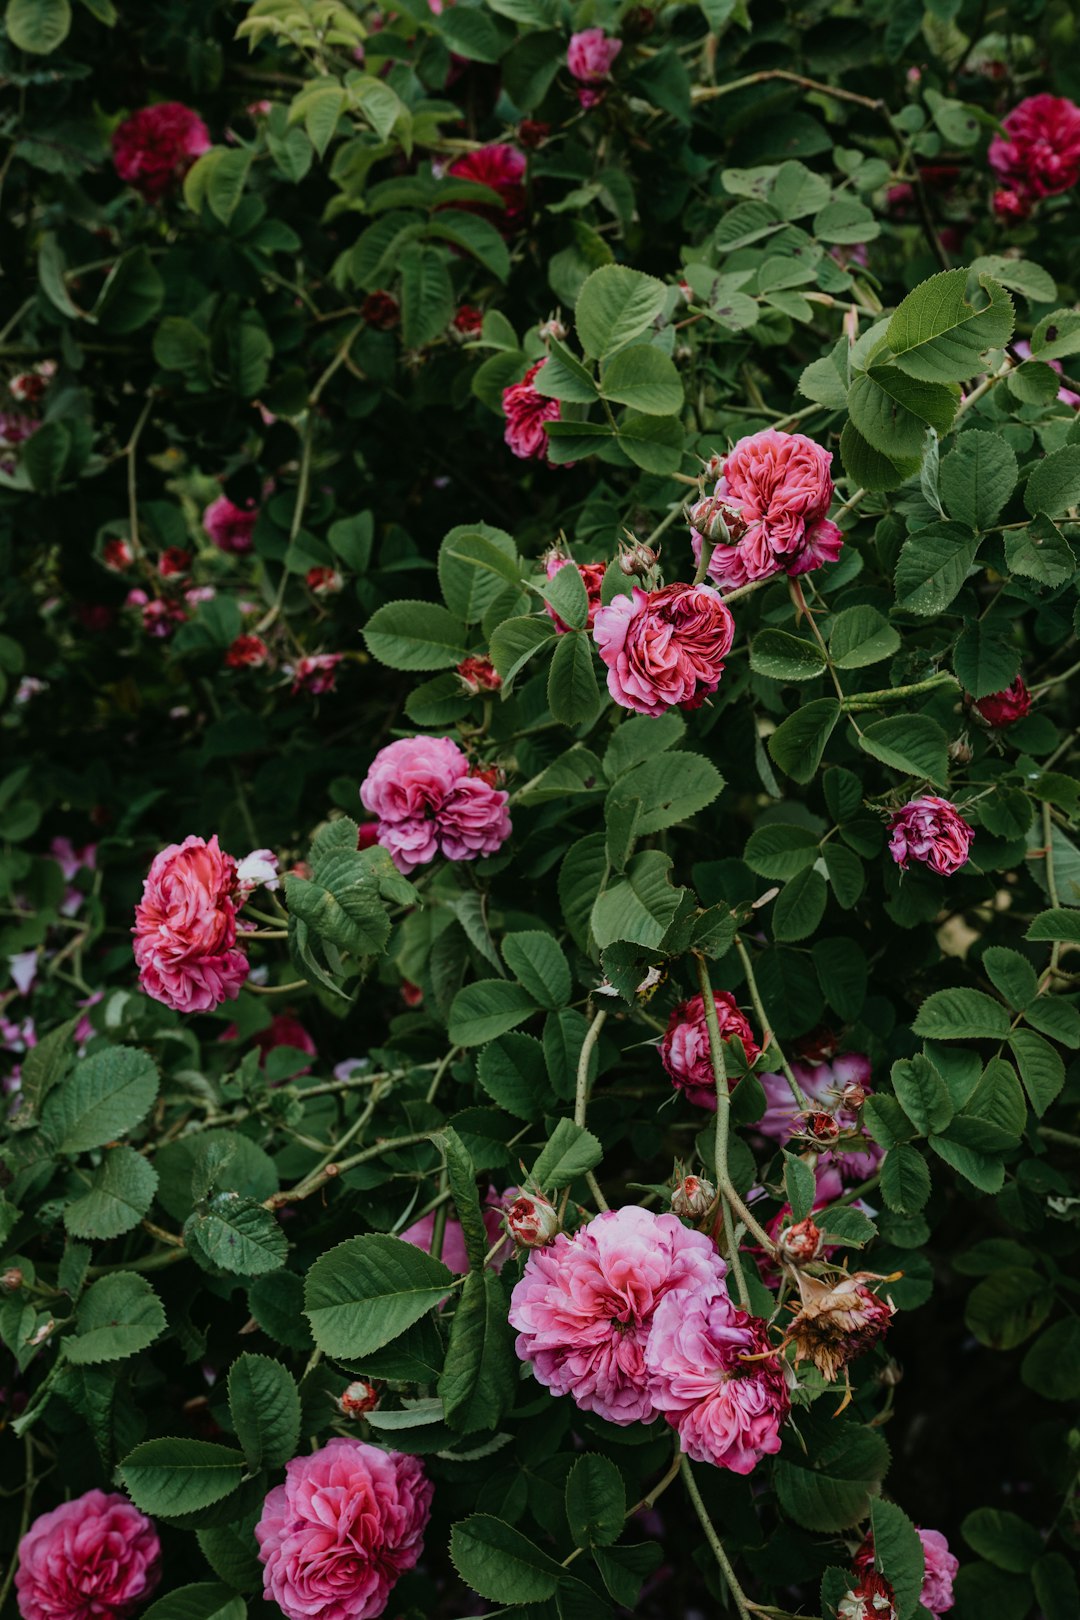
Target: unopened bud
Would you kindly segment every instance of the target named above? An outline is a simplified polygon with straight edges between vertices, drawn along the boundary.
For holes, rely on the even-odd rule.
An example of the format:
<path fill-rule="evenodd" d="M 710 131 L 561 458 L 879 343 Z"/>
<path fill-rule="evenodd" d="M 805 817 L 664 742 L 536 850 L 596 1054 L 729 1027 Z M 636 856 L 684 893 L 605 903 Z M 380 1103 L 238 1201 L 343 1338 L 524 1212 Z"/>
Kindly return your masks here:
<path fill-rule="evenodd" d="M 634 542 L 632 545 L 621 547 L 618 558 L 618 564 L 621 572 L 627 577 L 645 577 L 657 563 L 657 555 L 651 548 L 640 542 Z"/>
<path fill-rule="evenodd" d="M 379 1402 L 379 1396 L 373 1385 L 366 1380 L 360 1379 L 349 1384 L 345 1390 L 337 1399 L 337 1406 L 343 1417 L 354 1420 L 375 1409 Z"/>
<path fill-rule="evenodd" d="M 675 1185 L 671 1195 L 671 1212 L 683 1218 L 700 1219 L 715 1202 L 716 1188 L 706 1179 L 690 1175 L 685 1177 Z"/>
<path fill-rule="evenodd" d="M 804 1115 L 801 1122 L 801 1134 L 808 1136 L 816 1145 L 831 1146 L 837 1141 L 841 1133 L 841 1127 L 833 1115 L 823 1111 L 813 1111 Z"/>
<path fill-rule="evenodd" d="M 822 1246 L 822 1234 L 813 1219 L 809 1217 L 788 1227 L 780 1234 L 778 1245 L 782 1254 L 796 1265 L 808 1264 L 819 1256 Z"/>
<path fill-rule="evenodd" d="M 344 587 L 344 576 L 337 570 L 328 566 L 315 566 L 308 570 L 306 577 L 307 586 L 316 596 L 325 597 L 339 594 Z"/>
<path fill-rule="evenodd" d="M 568 331 L 566 327 L 558 317 L 552 316 L 546 321 L 540 324 L 538 328 L 538 333 L 541 339 L 553 339 L 560 342 L 564 342 L 568 335 Z"/>
<path fill-rule="evenodd" d="M 895 1387 L 903 1380 L 903 1369 L 897 1361 L 890 1357 L 882 1368 L 878 1371 L 877 1376 L 879 1382 L 888 1387 Z"/>
<path fill-rule="evenodd" d="M 506 1210 L 506 1224 L 508 1232 L 517 1244 L 530 1248 L 545 1246 L 552 1242 L 559 1230 L 559 1218 L 554 1206 L 540 1194 L 521 1193 Z"/>
<path fill-rule="evenodd" d="M 701 497 L 690 509 L 688 514 L 692 527 L 706 539 L 719 543 L 728 544 L 741 538 L 747 527 L 739 508 L 716 494 Z"/>
<path fill-rule="evenodd" d="M 8 1267 L 0 1277 L 0 1289 L 4 1292 L 14 1292 L 23 1286 L 24 1275 L 21 1269 L 17 1267 Z"/>
<path fill-rule="evenodd" d="M 956 765 L 965 766 L 971 762 L 974 756 L 966 735 L 955 740 L 949 745 L 948 756 L 951 763 Z"/>
<path fill-rule="evenodd" d="M 854 1082 L 846 1086 L 841 1095 L 841 1104 L 843 1108 L 855 1112 L 862 1108 L 866 1100 L 867 1093 L 862 1085 Z"/>

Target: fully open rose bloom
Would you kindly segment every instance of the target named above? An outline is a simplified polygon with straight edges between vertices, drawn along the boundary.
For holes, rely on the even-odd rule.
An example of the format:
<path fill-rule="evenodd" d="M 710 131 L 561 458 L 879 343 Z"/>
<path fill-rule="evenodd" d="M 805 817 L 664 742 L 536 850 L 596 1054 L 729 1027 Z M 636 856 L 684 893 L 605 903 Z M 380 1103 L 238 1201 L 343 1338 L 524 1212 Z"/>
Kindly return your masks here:
<path fill-rule="evenodd" d="M 419 1458 L 386 1451 L 352 1438 L 334 1438 L 312 1454 L 295 1458 L 286 1467 L 286 1480 L 267 1495 L 255 1533 L 264 1570 L 264 1592 L 290 1620 L 372 1620 L 383 1613 L 396 1580 L 418 1562 L 433 1492 Z"/>
<path fill-rule="evenodd" d="M 224 553 L 242 554 L 252 551 L 252 535 L 260 513 L 251 503 L 245 507 L 238 506 L 222 493 L 203 512 L 203 527 L 215 546 Z"/>
<path fill-rule="evenodd" d="M 596 613 L 593 633 L 601 658 L 608 668 L 607 687 L 616 704 L 656 717 L 673 707 L 696 709 L 717 687 L 734 639 L 734 618 L 716 591 L 704 585 L 673 584 L 650 592 L 635 586 L 631 595 L 619 595 Z"/>
<path fill-rule="evenodd" d="M 160 1580 L 160 1544 L 154 1524 L 123 1496 L 94 1489 L 37 1518 L 19 1544 L 15 1582 L 19 1611 L 24 1620 L 123 1620 L 150 1596 Z"/>
<path fill-rule="evenodd" d="M 1002 120 L 1006 136 L 994 136 L 988 150 L 988 161 L 1014 203 L 999 205 L 998 212 L 1025 215 L 1037 200 L 1062 193 L 1074 187 L 1080 179 L 1080 109 L 1071 100 L 1040 93 L 1023 101 Z"/>
<path fill-rule="evenodd" d="M 896 864 L 904 870 L 912 859 L 925 865 L 938 875 L 951 876 L 967 863 L 974 830 L 962 817 L 951 802 L 935 796 L 925 796 L 907 804 L 893 815 L 888 823 L 890 835 L 889 850 Z"/>
<path fill-rule="evenodd" d="M 469 772 L 468 759 L 450 739 L 420 736 L 398 740 L 379 751 L 361 787 L 361 801 L 378 820 L 378 842 L 388 850 L 399 869 L 406 874 L 435 858 L 440 851 L 451 860 L 467 860 L 496 852 L 510 835 L 511 825 L 507 810 L 508 794 Z"/>
<path fill-rule="evenodd" d="M 524 218 L 526 197 L 524 184 L 527 165 L 526 155 L 506 143 L 493 143 L 462 155 L 449 165 L 447 173 L 456 178 L 488 186 L 498 194 L 505 206 L 486 206 L 482 203 L 458 200 L 453 203 L 454 208 L 476 213 L 491 220 L 505 235 L 516 230 Z"/>
<path fill-rule="evenodd" d="M 671 1013 L 668 1026 L 659 1044 L 661 1060 L 674 1085 L 685 1092 L 689 1100 L 697 1105 L 716 1110 L 716 1095 L 703 996 L 698 994 L 677 1006 Z M 733 996 L 728 991 L 713 991 L 721 1038 L 726 1041 L 737 1035 L 743 1046 L 748 1062 L 752 1063 L 761 1052 L 748 1021 L 739 1009 Z"/>
<path fill-rule="evenodd" d="M 679 1434 L 681 1449 L 693 1459 L 743 1474 L 749 1474 L 761 1458 L 781 1450 L 780 1429 L 791 1407 L 782 1358 L 768 1353 L 774 1349 L 765 1322 L 735 1307 L 721 1281 L 685 1294 L 669 1294 L 656 1309 L 646 1349 L 646 1364 L 652 1402 Z M 748 1355 L 765 1358 L 747 1362 Z"/>
<path fill-rule="evenodd" d="M 150 201 L 159 200 L 175 186 L 195 158 L 208 150 L 212 144 L 208 129 L 196 112 L 178 102 L 163 102 L 140 109 L 118 126 L 113 137 L 113 157 L 118 177 L 141 192 Z"/>
<path fill-rule="evenodd" d="M 709 578 L 726 590 L 782 572 L 796 576 L 838 559 L 843 541 L 841 530 L 827 516 L 833 493 L 831 454 L 806 436 L 767 429 L 739 440 L 724 460 L 713 495 L 697 503 L 692 512 L 694 553 L 700 561 L 702 543 L 716 541 L 708 567 Z"/>
<path fill-rule="evenodd" d="M 515 456 L 521 459 L 547 460 L 548 456 L 548 441 L 546 423 L 561 419 L 561 406 L 559 401 L 541 395 L 534 386 L 534 378 L 546 363 L 546 358 L 533 365 L 520 382 L 505 389 L 502 395 L 502 404 L 506 422 L 504 440 Z"/>
<path fill-rule="evenodd" d="M 596 615 L 601 605 L 601 590 L 606 570 L 605 563 L 573 564 L 570 558 L 555 553 L 548 557 L 545 566 L 546 577 L 550 580 L 566 565 L 576 566 L 585 586 L 588 602 L 588 615 L 585 628 L 593 630 Z M 554 622 L 558 634 L 568 633 L 569 628 L 549 603 L 545 603 L 546 611 Z"/>
<path fill-rule="evenodd" d="M 959 1561 L 950 1551 L 946 1537 L 937 1531 L 919 1528 L 918 1533 L 924 1556 L 924 1579 L 918 1602 L 932 1614 L 939 1617 L 954 1605 L 953 1581 L 959 1569 Z M 874 1569 L 875 1553 L 873 1538 L 868 1536 L 853 1559 L 854 1567 L 863 1578 Z"/>
<path fill-rule="evenodd" d="M 208 842 L 192 834 L 180 845 L 171 845 L 159 853 L 152 864 L 136 911 L 134 952 L 143 991 L 179 1012 L 206 1011 L 227 999 L 236 999 L 249 971 L 247 957 L 236 946 L 236 860 L 220 850 L 216 834 Z"/>
<path fill-rule="evenodd" d="M 560 1232 L 551 1245 L 531 1251 L 522 1277 L 513 1290 L 509 1320 L 518 1333 L 517 1356 L 531 1364 L 537 1380 L 556 1394 L 570 1394 L 578 1406 L 619 1425 L 650 1421 L 655 1414 L 644 1357 L 655 1310 L 665 1296 L 720 1284 L 726 1268 L 706 1235 L 686 1229 L 674 1214 L 656 1215 L 642 1208 L 629 1206 L 600 1214 L 571 1238 Z"/>
<path fill-rule="evenodd" d="M 1022 677 L 1018 676 L 1007 689 L 975 700 L 974 706 L 987 723 L 996 728 L 1006 728 L 1029 714 L 1031 707 L 1031 696 Z"/>
<path fill-rule="evenodd" d="M 608 77 L 611 67 L 622 49 L 622 41 L 608 37 L 600 27 L 586 29 L 572 35 L 567 52 L 567 64 L 570 74 L 582 84 L 595 85 Z"/>

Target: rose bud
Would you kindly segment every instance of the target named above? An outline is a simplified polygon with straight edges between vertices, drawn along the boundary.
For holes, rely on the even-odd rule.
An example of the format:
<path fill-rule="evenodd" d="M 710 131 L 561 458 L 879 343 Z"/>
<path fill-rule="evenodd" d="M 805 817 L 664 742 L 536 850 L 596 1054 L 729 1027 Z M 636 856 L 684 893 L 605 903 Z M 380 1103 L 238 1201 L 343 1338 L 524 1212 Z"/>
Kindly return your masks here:
<path fill-rule="evenodd" d="M 361 306 L 361 313 L 364 320 L 375 329 L 385 331 L 396 327 L 400 322 L 400 310 L 397 302 L 387 291 L 377 290 L 367 295 Z"/>
<path fill-rule="evenodd" d="M 801 1117 L 801 1134 L 808 1136 L 816 1145 L 831 1146 L 837 1141 L 841 1133 L 841 1127 L 834 1116 L 824 1111 L 812 1111 Z"/>
<path fill-rule="evenodd" d="M 521 1193 L 509 1206 L 505 1219 L 508 1233 L 518 1245 L 530 1248 L 546 1246 L 553 1241 L 559 1230 L 559 1219 L 555 1207 L 540 1194 Z"/>
<path fill-rule="evenodd" d="M 626 577 L 644 577 L 652 570 L 657 561 L 657 555 L 651 548 L 640 542 L 636 542 L 629 546 L 620 548 L 618 560 L 620 570 Z"/>
<path fill-rule="evenodd" d="M 235 669 L 248 668 L 259 668 L 266 664 L 269 657 L 269 650 L 265 642 L 258 636 L 251 634 L 241 634 L 234 639 L 225 653 L 224 662 L 226 667 Z"/>
<path fill-rule="evenodd" d="M 709 1180 L 692 1175 L 688 1175 L 681 1179 L 672 1190 L 671 1199 L 671 1212 L 685 1219 L 700 1219 L 714 1205 L 717 1190 Z"/>
<path fill-rule="evenodd" d="M 796 1265 L 808 1264 L 819 1256 L 822 1246 L 822 1233 L 811 1217 L 809 1217 L 786 1228 L 779 1236 L 778 1245 L 782 1255 Z"/>
<path fill-rule="evenodd" d="M 530 119 L 525 119 L 518 125 L 518 138 L 521 145 L 529 149 L 538 148 L 551 134 L 551 124 L 542 121 Z"/>
<path fill-rule="evenodd" d="M 308 570 L 306 577 L 307 587 L 317 596 L 324 597 L 338 594 L 344 587 L 345 582 L 341 573 L 330 566 L 315 566 Z"/>
<path fill-rule="evenodd" d="M 169 547 L 161 555 L 158 560 L 158 572 L 161 577 L 165 578 L 185 574 L 190 567 L 192 559 L 191 553 L 179 547 Z"/>
<path fill-rule="evenodd" d="M 469 656 L 456 667 L 456 671 L 465 689 L 472 697 L 482 692 L 496 692 L 502 687 L 502 679 L 488 658 L 477 656 Z"/>
<path fill-rule="evenodd" d="M 343 1393 L 337 1398 L 337 1406 L 343 1417 L 354 1420 L 375 1409 L 379 1402 L 379 1396 L 373 1385 L 366 1380 L 361 1379 L 350 1383 Z"/>
<path fill-rule="evenodd" d="M 797 1276 L 802 1305 L 788 1330 L 788 1341 L 796 1346 L 795 1363 L 809 1359 L 829 1382 L 834 1382 L 851 1360 L 880 1341 L 888 1328 L 896 1308 L 890 1300 L 879 1298 L 865 1285 L 869 1282 L 894 1280 L 867 1272 L 857 1272 L 828 1283 L 801 1273 Z"/>
<path fill-rule="evenodd" d="M 1007 689 L 975 700 L 974 707 L 983 720 L 996 729 L 1008 727 L 1029 714 L 1032 702 L 1030 693 L 1019 675 Z"/>
<path fill-rule="evenodd" d="M 403 1004 L 410 1009 L 422 1005 L 424 997 L 422 988 L 409 980 L 402 980 L 400 987 L 400 993 Z"/>
<path fill-rule="evenodd" d="M 538 328 L 538 335 L 543 339 L 553 339 L 560 342 L 565 341 L 568 335 L 567 327 L 557 317 L 553 316 L 546 321 L 540 324 Z"/>
<path fill-rule="evenodd" d="M 451 323 L 451 330 L 458 338 L 463 339 L 478 335 L 482 330 L 483 322 L 483 311 L 477 307 L 469 305 L 462 305 L 456 312 Z"/>
<path fill-rule="evenodd" d="M 974 756 L 973 751 L 965 735 L 949 744 L 948 757 L 951 764 L 959 766 L 965 766 L 971 763 Z"/>
<path fill-rule="evenodd" d="M 22 1287 L 24 1279 L 23 1271 L 17 1267 L 8 1267 L 0 1277 L 0 1289 L 4 1292 L 14 1292 Z"/>
<path fill-rule="evenodd" d="M 115 572 L 124 571 L 134 563 L 134 554 L 127 539 L 121 538 L 114 538 L 106 541 L 103 546 L 101 556 L 104 566 Z"/>
<path fill-rule="evenodd" d="M 739 538 L 747 529 L 739 511 L 720 497 L 711 495 L 702 497 L 689 510 L 688 515 L 692 528 L 706 539 L 726 543 Z"/>
<path fill-rule="evenodd" d="M 855 1112 L 862 1108 L 866 1100 L 867 1094 L 863 1086 L 856 1082 L 853 1082 L 844 1087 L 840 1100 L 842 1108 Z"/>

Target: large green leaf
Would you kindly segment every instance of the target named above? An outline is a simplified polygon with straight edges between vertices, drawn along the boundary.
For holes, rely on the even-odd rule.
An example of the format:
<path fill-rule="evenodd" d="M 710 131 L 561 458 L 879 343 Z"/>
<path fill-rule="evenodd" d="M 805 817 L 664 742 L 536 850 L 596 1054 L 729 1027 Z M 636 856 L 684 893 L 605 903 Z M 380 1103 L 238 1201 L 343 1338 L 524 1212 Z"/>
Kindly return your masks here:
<path fill-rule="evenodd" d="M 305 1285 L 305 1308 L 318 1346 L 327 1354 L 356 1361 L 397 1337 L 448 1295 L 454 1283 L 453 1275 L 441 1261 L 397 1238 L 377 1233 L 351 1238 L 324 1253 L 309 1270 Z"/>
<path fill-rule="evenodd" d="M 591 912 L 591 929 L 597 944 L 602 948 L 616 940 L 624 940 L 648 946 L 659 945 L 678 908 L 681 890 L 672 887 L 669 878 L 672 859 L 659 851 L 643 851 L 633 856 L 623 877 L 604 891 L 596 900 Z"/>
<path fill-rule="evenodd" d="M 974 529 L 985 530 L 994 524 L 1016 485 L 1018 474 L 1016 457 L 1008 442 L 997 434 L 981 430 L 969 430 L 959 435 L 956 446 L 940 463 L 939 492 L 949 517 Z"/>
<path fill-rule="evenodd" d="M 454 998 L 449 1014 L 449 1036 L 453 1044 L 467 1047 L 482 1045 L 514 1028 L 536 1011 L 536 1003 L 530 993 L 521 985 L 502 979 L 477 980 L 460 990 Z"/>
<path fill-rule="evenodd" d="M 438 1383 L 438 1392 L 443 1402 L 446 1421 L 450 1427 L 466 1434 L 496 1427 L 515 1397 L 518 1363 L 514 1354 L 512 1333 L 507 1319 L 508 1299 L 500 1279 L 490 1268 L 468 1274 L 454 1312 L 444 1368 Z"/>
<path fill-rule="evenodd" d="M 158 1183 L 158 1175 L 150 1161 L 128 1146 L 118 1146 L 108 1150 L 90 1178 L 86 1191 L 67 1205 L 64 1212 L 65 1227 L 73 1236 L 103 1240 L 119 1236 L 135 1227 L 150 1208 Z"/>
<path fill-rule="evenodd" d="M 97 1279 L 81 1298 L 75 1317 L 75 1333 L 62 1341 L 67 1361 L 81 1365 L 121 1360 L 136 1354 L 157 1340 L 165 1330 L 166 1318 L 161 1302 L 149 1281 L 136 1272 L 122 1271 Z"/>
<path fill-rule="evenodd" d="M 135 1447 L 120 1463 L 119 1474 L 135 1504 L 147 1513 L 175 1517 L 202 1509 L 227 1497 L 239 1486 L 244 1472 L 244 1457 L 234 1448 L 196 1439 L 169 1437 L 149 1440 Z"/>
<path fill-rule="evenodd" d="M 301 1417 L 300 1397 L 292 1375 L 282 1363 L 267 1356 L 245 1353 L 236 1359 L 229 1371 L 228 1392 L 230 1415 L 250 1470 L 283 1467 L 296 1453 L 299 1441 Z"/>
<path fill-rule="evenodd" d="M 466 657 L 465 632 L 461 621 L 441 605 L 419 601 L 394 601 L 378 609 L 368 621 L 363 632 L 369 651 L 378 661 L 394 669 L 409 671 L 426 671 L 454 667 Z"/>
<path fill-rule="evenodd" d="M 158 1069 L 148 1054 L 137 1048 L 116 1046 L 96 1052 L 80 1061 L 66 1080 L 49 1094 L 43 1116 L 43 1125 L 63 1153 L 73 1154 L 101 1146 L 132 1130 L 146 1116 L 158 1093 Z"/>
<path fill-rule="evenodd" d="M 636 345 L 618 352 L 604 365 L 599 392 L 604 399 L 626 405 L 648 415 L 671 416 L 681 409 L 684 397 L 682 381 L 674 362 L 659 349 L 651 346 Z"/>
<path fill-rule="evenodd" d="M 908 539 L 902 549 L 895 570 L 896 606 L 920 616 L 933 616 L 944 611 L 958 594 L 973 565 L 979 539 L 966 525 L 944 521 L 919 530 Z"/>
<path fill-rule="evenodd" d="M 603 360 L 646 332 L 663 308 L 667 295 L 663 282 L 621 265 L 605 265 L 594 271 L 581 288 L 575 311 L 575 322 L 578 336 L 586 355 Z"/>
<path fill-rule="evenodd" d="M 528 1604 L 542 1602 L 553 1596 L 563 1577 L 562 1567 L 519 1531 L 496 1517 L 478 1513 L 455 1524 L 451 1531 L 450 1553 L 453 1564 L 465 1585 L 488 1601 L 503 1604 Z"/>
<path fill-rule="evenodd" d="M 37 55 L 49 54 L 61 45 L 69 33 L 72 19 L 70 0 L 8 0 L 4 20 L 8 37 L 15 48 Z"/>
<path fill-rule="evenodd" d="M 937 383 L 964 382 L 980 371 L 981 358 L 988 349 L 1004 347 L 1012 334 L 1014 317 L 1011 299 L 1004 289 L 984 272 L 971 277 L 966 269 L 944 271 L 926 280 L 905 297 L 889 322 L 886 338 L 901 370 L 911 377 Z"/>

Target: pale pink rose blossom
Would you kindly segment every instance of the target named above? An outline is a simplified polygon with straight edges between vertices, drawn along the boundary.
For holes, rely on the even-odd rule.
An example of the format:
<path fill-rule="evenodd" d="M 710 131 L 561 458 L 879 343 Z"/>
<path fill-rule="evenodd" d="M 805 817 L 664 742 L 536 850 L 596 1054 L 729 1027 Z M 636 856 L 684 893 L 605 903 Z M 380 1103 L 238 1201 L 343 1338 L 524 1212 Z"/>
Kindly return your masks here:
<path fill-rule="evenodd" d="M 662 1299 L 676 1290 L 681 1295 L 721 1281 L 726 1269 L 709 1238 L 687 1228 L 674 1216 L 629 1206 L 597 1216 L 571 1238 L 561 1232 L 550 1246 L 531 1250 L 521 1279 L 513 1290 L 509 1320 L 518 1333 L 516 1348 L 519 1358 L 530 1363 L 537 1381 L 558 1395 L 570 1394 L 578 1406 L 619 1425 L 650 1421 L 655 1414 L 646 1371 L 645 1353 L 654 1313 Z"/>
<path fill-rule="evenodd" d="M 19 1612 L 24 1620 L 124 1620 L 151 1595 L 160 1580 L 160 1542 L 154 1524 L 122 1495 L 94 1489 L 38 1517 L 20 1542 L 15 1583 Z"/>
<path fill-rule="evenodd" d="M 222 494 L 205 509 L 202 520 L 204 529 L 215 546 L 225 553 L 240 554 L 250 552 L 253 545 L 252 535 L 259 516 L 258 510 L 251 501 L 244 507 L 238 506 Z"/>
<path fill-rule="evenodd" d="M 679 1434 L 680 1448 L 693 1459 L 744 1475 L 750 1473 L 762 1458 L 781 1450 L 780 1428 L 791 1410 L 783 1361 L 773 1351 L 766 1323 L 735 1307 L 721 1281 L 683 1294 L 668 1294 L 655 1312 L 646 1350 L 646 1364 L 652 1402 Z"/>
<path fill-rule="evenodd" d="M 383 1613 L 398 1578 L 415 1565 L 421 1553 L 433 1492 L 419 1458 L 386 1451 L 352 1438 L 337 1437 L 309 1455 L 298 1456 L 287 1464 L 285 1482 L 267 1494 L 256 1530 L 266 1599 L 276 1603 L 288 1620 L 373 1620 Z"/>
<path fill-rule="evenodd" d="M 581 83 L 590 85 L 599 83 L 608 77 L 612 66 L 622 49 L 622 40 L 607 37 L 602 28 L 594 27 L 572 34 L 567 53 L 567 64 L 570 74 Z"/>
<path fill-rule="evenodd" d="M 597 611 L 593 634 L 602 660 L 608 667 L 607 685 L 610 695 L 620 706 L 656 717 L 673 707 L 695 709 L 717 688 L 734 639 L 734 618 L 716 591 L 705 585 L 674 584 L 649 592 L 635 586 L 630 596 L 621 594 Z"/>
<path fill-rule="evenodd" d="M 713 495 L 693 509 L 696 519 L 717 529 L 704 538 L 717 540 L 708 565 L 708 576 L 723 589 L 734 589 L 781 572 L 794 576 L 838 559 L 843 541 L 842 531 L 827 516 L 833 493 L 831 471 L 832 454 L 805 436 L 768 429 L 739 440 L 725 459 Z M 696 527 L 691 531 L 695 557 L 700 560 L 703 537 Z M 718 525 L 721 521 L 728 532 L 726 541 Z"/>
<path fill-rule="evenodd" d="M 238 863 L 236 875 L 238 893 L 242 901 L 248 899 L 255 889 L 261 886 L 272 892 L 280 888 L 278 859 L 272 850 L 264 848 L 253 851 Z"/>
<path fill-rule="evenodd" d="M 136 908 L 134 952 L 143 991 L 179 1012 L 205 1011 L 237 996 L 248 975 L 248 959 L 236 945 L 236 861 L 220 850 L 216 834 L 208 842 L 192 834 L 181 845 L 170 845 L 156 856 L 145 881 L 142 899 Z"/>
<path fill-rule="evenodd" d="M 561 419 L 561 405 L 559 401 L 542 395 L 535 389 L 535 376 L 548 362 L 544 359 L 533 365 L 520 382 L 505 389 L 502 395 L 502 404 L 506 422 L 503 439 L 515 456 L 521 459 L 548 460 L 548 446 L 547 423 Z"/>
<path fill-rule="evenodd" d="M 925 1565 L 924 1581 L 920 1597 L 921 1605 L 938 1618 L 954 1605 L 953 1582 L 959 1570 L 959 1560 L 951 1553 L 946 1537 L 937 1530 L 919 1528 L 918 1533 L 923 1549 Z"/>
<path fill-rule="evenodd" d="M 699 994 L 681 1003 L 672 1011 L 667 1028 L 659 1044 L 661 1060 L 675 1087 L 685 1092 L 690 1102 L 715 1111 L 716 1095 L 703 996 Z M 748 1021 L 738 1007 L 732 994 L 726 991 L 714 991 L 714 1000 L 721 1037 L 726 1043 L 735 1035 L 741 1040 L 748 1063 L 753 1063 L 761 1051 Z M 729 1078 L 729 1088 L 738 1075 L 733 1071 Z"/>
<path fill-rule="evenodd" d="M 510 835 L 511 825 L 507 810 L 508 794 L 470 773 L 467 757 L 450 739 L 419 736 L 401 739 L 379 751 L 361 787 L 361 802 L 378 820 L 378 842 L 389 851 L 399 869 L 406 874 L 442 853 L 449 859 L 466 860 L 496 852 Z"/>
<path fill-rule="evenodd" d="M 952 876 L 967 863 L 974 830 L 962 817 L 951 802 L 935 796 L 925 796 L 910 802 L 892 816 L 887 826 L 891 834 L 889 848 L 894 861 L 904 870 L 912 859 L 926 865 L 939 876 Z"/>

